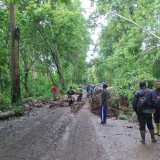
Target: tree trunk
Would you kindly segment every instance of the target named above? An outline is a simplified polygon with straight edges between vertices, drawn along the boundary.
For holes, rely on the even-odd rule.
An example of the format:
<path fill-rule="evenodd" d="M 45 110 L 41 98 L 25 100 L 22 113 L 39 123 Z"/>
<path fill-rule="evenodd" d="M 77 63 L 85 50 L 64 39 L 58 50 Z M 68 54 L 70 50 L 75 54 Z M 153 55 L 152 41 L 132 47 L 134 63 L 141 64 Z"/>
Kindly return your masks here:
<path fill-rule="evenodd" d="M 60 82 L 62 86 L 62 89 L 65 90 L 66 88 L 65 87 L 65 83 L 63 75 L 62 70 L 59 59 L 58 55 L 58 51 L 57 46 L 56 44 L 54 47 L 56 51 L 53 53 L 52 54 L 53 58 L 54 58 L 57 69 L 57 70 L 59 77 Z"/>
<path fill-rule="evenodd" d="M 36 80 L 37 76 L 37 75 L 35 71 L 35 63 L 33 63 L 31 67 L 32 75 L 32 80 Z M 32 56 L 32 61 L 35 61 L 35 48 L 34 48 Z"/>
<path fill-rule="evenodd" d="M 55 85 L 54 78 L 53 80 L 52 74 L 49 68 L 46 60 L 44 56 L 43 58 L 46 68 L 47 72 L 49 75 L 51 79 L 53 85 Z"/>
<path fill-rule="evenodd" d="M 61 67 L 58 55 L 58 49 L 56 44 L 53 46 L 51 45 L 43 34 L 40 29 L 38 30 L 43 39 L 44 39 L 48 46 L 50 51 L 51 51 L 51 54 L 55 63 L 59 77 L 60 82 L 62 86 L 62 89 L 65 90 L 66 88 L 65 87 L 65 83 Z"/>
<path fill-rule="evenodd" d="M 0 93 L 4 92 L 3 91 L 3 87 L 2 78 L 2 70 L 0 66 Z"/>
<path fill-rule="evenodd" d="M 24 78 L 24 84 L 25 90 L 27 94 L 30 94 L 28 86 L 28 81 L 29 69 L 25 69 Z"/>
<path fill-rule="evenodd" d="M 20 77 L 19 60 L 19 40 L 20 32 L 19 28 L 16 28 L 15 25 L 15 8 L 12 2 L 10 0 L 10 24 L 11 40 L 11 84 L 12 82 L 11 87 L 11 93 L 12 103 L 15 103 L 19 101 L 21 97 L 20 86 Z"/>

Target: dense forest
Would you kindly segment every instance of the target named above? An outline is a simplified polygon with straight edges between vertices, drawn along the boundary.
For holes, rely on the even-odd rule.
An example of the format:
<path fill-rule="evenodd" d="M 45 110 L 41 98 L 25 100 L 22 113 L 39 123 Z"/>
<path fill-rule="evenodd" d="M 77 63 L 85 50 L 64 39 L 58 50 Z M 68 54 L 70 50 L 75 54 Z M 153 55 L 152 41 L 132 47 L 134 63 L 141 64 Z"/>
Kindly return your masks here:
<path fill-rule="evenodd" d="M 160 78 L 160 49 L 159 51 L 160 43 L 160 4 L 158 0 L 98 0 L 97 3 L 98 11 L 94 14 L 97 16 L 105 16 L 107 24 L 103 25 L 101 35 L 98 42 L 100 49 L 99 58 L 93 60 L 90 66 L 90 70 L 92 74 L 91 80 L 92 79 L 96 82 L 102 81 L 106 80 L 111 86 L 115 88 L 116 92 L 130 99 L 131 100 L 136 90 L 139 86 L 139 81 L 143 80 L 147 81 L 150 88 L 154 88 L 154 84 L 156 80 Z M 92 19 L 93 24 L 94 26 L 94 22 Z"/>
<path fill-rule="evenodd" d="M 86 57 L 87 55 L 88 47 L 91 41 L 88 29 L 88 24 L 82 13 L 83 12 L 79 0 L 70 1 L 72 0 L 30 0 L 15 1 L 17 0 L 9 0 L 7 1 L 0 1 L 0 54 L 0 99 L 1 103 L 18 103 L 22 100 L 31 97 L 35 99 L 52 98 L 52 85 L 57 85 L 59 90 L 61 89 L 65 92 L 69 85 L 73 85 L 86 83 L 87 79 L 85 75 L 87 71 Z"/>
<path fill-rule="evenodd" d="M 0 3 L 0 81 L 0 103 L 19 103 L 21 100 L 31 98 L 36 100 L 40 99 L 51 98 L 52 96 L 51 86 L 56 84 L 59 90 L 61 89 L 65 92 L 70 85 L 75 86 L 82 84 L 97 84 L 101 82 L 106 82 L 113 87 L 116 93 L 125 97 L 131 100 L 133 95 L 137 88 L 140 80 L 146 80 L 150 88 L 154 88 L 154 83 L 160 76 L 160 53 L 159 49 L 160 45 L 160 4 L 158 0 L 92 0 L 97 6 L 97 10 L 90 16 L 88 20 L 84 19 L 83 11 L 80 0 L 24 0 L 20 1 L 16 0 L 1 0 Z M 99 53 L 97 58 L 95 58 L 89 62 L 86 62 L 86 59 L 89 46 L 92 42 L 89 28 L 96 28 L 96 22 L 97 18 L 103 16 L 106 20 L 102 27 L 101 34 L 97 43 Z"/>

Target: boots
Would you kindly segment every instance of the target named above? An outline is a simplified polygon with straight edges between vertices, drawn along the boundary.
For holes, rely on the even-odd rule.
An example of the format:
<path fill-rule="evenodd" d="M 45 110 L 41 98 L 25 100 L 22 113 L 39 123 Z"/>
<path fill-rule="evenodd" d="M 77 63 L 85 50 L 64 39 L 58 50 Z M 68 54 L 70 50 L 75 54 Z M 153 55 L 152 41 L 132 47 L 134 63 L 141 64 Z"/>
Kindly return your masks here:
<path fill-rule="evenodd" d="M 143 131 L 140 131 L 142 140 L 140 142 L 143 144 L 145 144 L 145 130 L 141 130 Z"/>
<path fill-rule="evenodd" d="M 156 129 L 155 134 L 158 135 L 160 134 L 160 129 L 159 131 L 160 127 L 159 129 L 159 123 L 155 123 L 155 131 Z"/>
<path fill-rule="evenodd" d="M 158 142 L 157 141 L 155 138 L 154 130 L 150 130 L 150 133 L 153 144 L 154 143 Z"/>

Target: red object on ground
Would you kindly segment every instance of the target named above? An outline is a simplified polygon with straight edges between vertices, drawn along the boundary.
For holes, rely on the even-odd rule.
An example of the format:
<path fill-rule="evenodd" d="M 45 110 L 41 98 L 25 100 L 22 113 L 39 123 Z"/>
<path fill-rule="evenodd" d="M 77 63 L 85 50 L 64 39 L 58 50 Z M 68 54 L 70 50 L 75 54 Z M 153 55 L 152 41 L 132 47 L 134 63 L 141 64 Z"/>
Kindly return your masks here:
<path fill-rule="evenodd" d="M 53 93 L 56 95 L 57 93 L 57 88 L 58 87 L 54 86 L 52 88 Z"/>

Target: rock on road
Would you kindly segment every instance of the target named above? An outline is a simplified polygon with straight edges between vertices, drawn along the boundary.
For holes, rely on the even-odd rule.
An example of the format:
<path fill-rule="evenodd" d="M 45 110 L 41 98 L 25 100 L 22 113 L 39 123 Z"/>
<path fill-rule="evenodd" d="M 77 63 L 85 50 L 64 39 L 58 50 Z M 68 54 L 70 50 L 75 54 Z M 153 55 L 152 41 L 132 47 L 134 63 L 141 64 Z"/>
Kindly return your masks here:
<path fill-rule="evenodd" d="M 37 109 L 22 117 L 11 120 L 3 121 L 0 122 L 0 160 L 129 160 L 160 160 L 160 140 L 159 136 L 157 144 L 150 143 L 150 139 L 148 131 L 147 136 L 146 145 L 142 145 L 139 141 L 140 141 L 140 137 L 137 125 L 126 122 L 128 121 L 123 121 L 110 119 L 107 121 L 107 125 L 101 125 L 99 122 L 99 118 L 91 113 L 90 112 L 88 103 L 86 103 L 78 113 L 74 114 L 70 112 L 70 108 L 60 108 L 50 109 L 47 107 Z"/>

